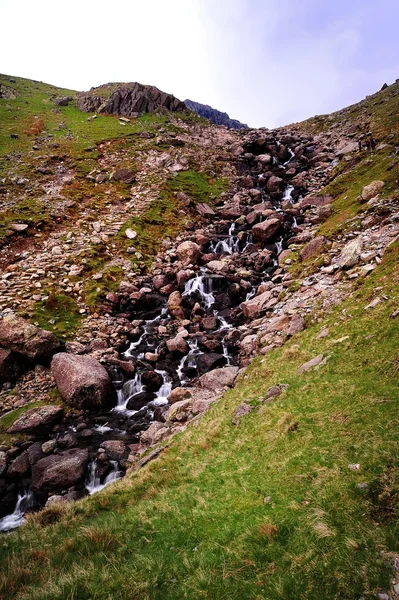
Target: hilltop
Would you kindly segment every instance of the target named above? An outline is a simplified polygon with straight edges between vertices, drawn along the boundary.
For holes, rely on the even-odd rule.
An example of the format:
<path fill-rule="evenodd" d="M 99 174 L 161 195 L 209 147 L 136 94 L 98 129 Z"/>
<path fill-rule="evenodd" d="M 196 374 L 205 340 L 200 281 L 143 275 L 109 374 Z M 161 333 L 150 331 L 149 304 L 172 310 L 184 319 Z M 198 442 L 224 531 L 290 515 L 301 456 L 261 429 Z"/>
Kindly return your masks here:
<path fill-rule="evenodd" d="M 161 91 L 157 111 L 121 113 L 119 99 L 136 97 L 136 84 L 108 84 L 84 94 L 14 77 L 0 75 L 0 206 L 1 212 L 0 349 L 0 524 L 3 530 L 27 510 L 25 525 L 0 537 L 0 590 L 7 599 L 163 598 L 293 599 L 397 599 L 399 595 L 397 527 L 398 471 L 397 407 L 398 391 L 399 82 L 351 107 L 274 130 L 226 130 L 172 103 L 166 109 Z M 17 515 L 18 490 L 24 499 Z"/>
<path fill-rule="evenodd" d="M 231 119 L 227 113 L 218 110 L 211 107 L 211 106 L 202 104 L 188 99 L 187 98 L 184 102 L 187 108 L 195 112 L 199 115 L 210 120 L 212 122 L 218 125 L 224 125 L 232 129 L 243 129 L 248 128 L 248 125 L 244 124 L 239 121 L 235 119 Z"/>

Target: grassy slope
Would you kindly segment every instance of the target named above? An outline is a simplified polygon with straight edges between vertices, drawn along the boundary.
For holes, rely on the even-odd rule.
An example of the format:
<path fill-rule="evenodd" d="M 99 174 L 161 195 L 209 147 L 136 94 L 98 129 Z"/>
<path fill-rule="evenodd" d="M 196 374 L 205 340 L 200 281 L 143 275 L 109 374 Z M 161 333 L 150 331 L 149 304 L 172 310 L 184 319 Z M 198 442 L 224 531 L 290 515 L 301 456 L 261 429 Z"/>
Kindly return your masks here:
<path fill-rule="evenodd" d="M 259 599 L 320 599 L 321 588 L 324 598 L 356 599 L 363 595 L 371 599 L 377 590 L 389 587 L 389 569 L 381 553 L 398 550 L 395 523 L 397 504 L 397 447 L 398 347 L 399 320 L 389 317 L 398 304 L 398 245 L 390 247 L 382 264 L 348 301 L 328 315 L 323 324 L 331 329 L 328 337 L 317 341 L 320 324 L 313 325 L 281 349 L 275 350 L 265 359 L 256 359 L 242 380 L 197 425 L 178 437 L 156 462 L 92 499 L 64 508 L 53 508 L 31 518 L 28 526 L 10 536 L 1 538 L 1 564 L 4 571 L 3 595 L 10 599 L 87 599 L 104 598 L 159 599 L 200 598 Z M 289 390 L 271 405 L 257 404 L 270 385 L 287 382 Z M 251 401 L 257 408 L 235 428 L 230 422 L 236 406 L 244 399 Z M 299 365 L 321 352 L 328 357 L 327 365 L 303 375 L 296 374 Z M 388 298 L 369 312 L 363 308 L 375 295 L 375 287 Z M 351 463 L 360 463 L 360 471 L 349 470 Z M 363 490 L 356 485 L 367 481 L 368 487 Z"/>

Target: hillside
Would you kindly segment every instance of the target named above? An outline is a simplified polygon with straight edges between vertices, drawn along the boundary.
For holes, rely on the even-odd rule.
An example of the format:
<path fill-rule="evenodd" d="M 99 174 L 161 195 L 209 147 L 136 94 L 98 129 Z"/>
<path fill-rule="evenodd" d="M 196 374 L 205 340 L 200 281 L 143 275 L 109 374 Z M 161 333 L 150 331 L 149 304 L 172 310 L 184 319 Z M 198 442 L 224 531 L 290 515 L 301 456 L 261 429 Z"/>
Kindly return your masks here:
<path fill-rule="evenodd" d="M 187 112 L 162 110 L 135 116 L 80 111 L 76 92 L 9 76 L 0 76 L 0 208 L 2 213 L 0 263 L 0 383 L 0 596 L 9 599 L 266 599 L 399 599 L 398 473 L 399 181 L 399 82 L 352 107 L 275 130 L 225 130 Z"/>

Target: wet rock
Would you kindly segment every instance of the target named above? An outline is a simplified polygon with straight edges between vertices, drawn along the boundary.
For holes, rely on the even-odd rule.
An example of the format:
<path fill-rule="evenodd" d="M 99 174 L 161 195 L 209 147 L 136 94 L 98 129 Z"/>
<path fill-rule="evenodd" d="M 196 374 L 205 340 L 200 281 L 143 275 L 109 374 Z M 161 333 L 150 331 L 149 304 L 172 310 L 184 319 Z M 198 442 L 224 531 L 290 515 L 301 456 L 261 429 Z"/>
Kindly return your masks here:
<path fill-rule="evenodd" d="M 104 449 L 107 456 L 110 460 L 118 461 L 119 462 L 126 458 L 127 454 L 127 448 L 124 442 L 120 440 L 109 440 L 102 442 L 101 447 Z"/>
<path fill-rule="evenodd" d="M 362 242 L 360 237 L 359 237 L 344 246 L 338 259 L 337 264 L 343 269 L 348 269 L 354 266 L 359 262 L 361 255 L 362 246 Z"/>
<path fill-rule="evenodd" d="M 239 420 L 244 416 L 248 414 L 254 410 L 254 406 L 252 406 L 244 402 L 237 407 L 232 420 L 232 424 L 234 425 L 238 425 Z"/>
<path fill-rule="evenodd" d="M 239 371 L 239 367 L 230 366 L 222 368 L 213 370 L 203 375 L 199 378 L 199 383 L 200 387 L 212 390 L 221 389 L 225 387 L 232 387 L 234 383 Z"/>
<path fill-rule="evenodd" d="M 200 354 L 197 358 L 197 369 L 199 374 L 201 375 L 217 367 L 221 366 L 226 363 L 226 358 L 222 355 L 217 353 L 211 352 L 209 353 Z"/>
<path fill-rule="evenodd" d="M 196 264 L 198 261 L 201 252 L 201 248 L 194 242 L 190 241 L 183 242 L 177 247 L 176 252 L 177 255 L 182 264 L 186 266 L 190 264 Z"/>
<path fill-rule="evenodd" d="M 272 293 L 267 290 L 261 294 L 241 304 L 241 308 L 245 317 L 252 320 L 257 318 L 263 313 L 267 310 L 269 302 L 272 297 Z"/>
<path fill-rule="evenodd" d="M 203 329 L 207 331 L 211 331 L 216 329 L 218 325 L 218 321 L 216 317 L 217 316 L 211 315 L 210 316 L 206 316 L 201 319 L 201 325 Z"/>
<path fill-rule="evenodd" d="M 163 379 L 161 374 L 154 371 L 146 371 L 141 375 L 142 383 L 146 386 L 146 390 L 152 392 L 156 392 L 161 387 L 163 383 Z"/>
<path fill-rule="evenodd" d="M 363 189 L 361 195 L 361 201 L 366 202 L 372 199 L 380 193 L 380 192 L 383 188 L 385 184 L 384 182 L 379 180 L 376 180 L 363 187 Z"/>
<path fill-rule="evenodd" d="M 7 430 L 8 433 L 43 433 L 50 430 L 54 424 L 56 422 L 62 418 L 63 410 L 60 406 L 48 405 L 28 410 L 15 420 L 13 424 Z"/>
<path fill-rule="evenodd" d="M 32 468 L 32 481 L 31 486 L 33 491 L 41 493 L 58 492 L 62 491 L 79 484 L 84 480 L 89 459 L 89 453 L 87 449 L 77 449 L 67 450 L 55 455 L 48 456 L 38 461 Z"/>
<path fill-rule="evenodd" d="M 50 332 L 30 324 L 30 323 L 12 313 L 5 316 L 0 322 L 0 345 L 7 349 L 12 350 L 21 354 L 32 360 L 44 358 L 50 358 L 56 351 L 60 349 L 61 345 L 57 338 Z"/>
<path fill-rule="evenodd" d="M 29 472 L 31 467 L 27 451 L 25 451 L 14 460 L 10 464 L 7 471 L 7 475 L 11 478 L 21 478 Z"/>
<path fill-rule="evenodd" d="M 134 410 L 139 411 L 148 404 L 155 399 L 156 395 L 154 392 L 148 392 L 144 391 L 133 395 L 130 397 L 127 403 L 127 410 Z"/>
<path fill-rule="evenodd" d="M 97 409 L 111 406 L 116 403 L 116 392 L 106 370 L 96 359 L 86 356 L 80 356 L 63 353 L 59 353 L 54 356 L 51 365 L 51 371 L 61 395 L 67 404 L 80 409 Z"/>
<path fill-rule="evenodd" d="M 281 230 L 282 226 L 282 223 L 279 219 L 273 218 L 257 224 L 253 227 L 251 231 L 254 238 L 256 242 L 264 243 L 271 239 L 275 234 Z"/>
<path fill-rule="evenodd" d="M 192 393 L 189 388 L 186 388 L 178 387 L 173 389 L 169 395 L 168 400 L 169 404 L 173 404 L 192 397 Z"/>
<path fill-rule="evenodd" d="M 184 338 L 184 337 L 178 335 L 174 338 L 167 340 L 166 344 L 169 351 L 170 352 L 181 355 L 185 355 L 189 352 L 189 348 L 188 344 Z"/>
<path fill-rule="evenodd" d="M 300 256 L 303 261 L 313 258 L 318 255 L 326 242 L 326 238 L 324 236 L 320 236 L 315 238 L 305 245 L 301 251 Z"/>

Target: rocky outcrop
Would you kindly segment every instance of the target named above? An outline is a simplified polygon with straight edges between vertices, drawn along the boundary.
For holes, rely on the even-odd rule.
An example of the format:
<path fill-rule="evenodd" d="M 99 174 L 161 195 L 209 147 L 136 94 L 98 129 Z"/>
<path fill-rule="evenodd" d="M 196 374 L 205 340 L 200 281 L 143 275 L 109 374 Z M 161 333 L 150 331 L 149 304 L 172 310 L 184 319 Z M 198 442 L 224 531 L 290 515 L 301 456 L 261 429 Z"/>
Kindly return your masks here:
<path fill-rule="evenodd" d="M 110 406 L 116 403 L 116 392 L 108 374 L 105 368 L 95 359 L 91 357 L 62 353 L 54 355 L 51 365 L 51 371 L 61 395 L 67 404 L 79 409 L 97 409 Z"/>
<path fill-rule="evenodd" d="M 60 349 L 61 345 L 55 335 L 50 332 L 35 326 L 12 313 L 0 320 L 0 346 L 19 353 L 31 360 L 43 359 L 50 358 L 56 351 Z"/>
<path fill-rule="evenodd" d="M 32 482 L 31 486 L 34 491 L 44 494 L 51 492 L 60 492 L 79 484 L 83 481 L 89 460 L 89 454 L 87 449 L 70 449 L 55 455 L 51 455 L 41 459 L 32 468 Z"/>
<path fill-rule="evenodd" d="M 248 128 L 248 125 L 242 123 L 237 120 L 230 118 L 228 114 L 220 111 L 211 107 L 211 106 L 202 104 L 188 99 L 184 101 L 185 106 L 189 109 L 201 116 L 208 119 L 217 125 L 224 125 L 230 129 L 243 129 Z"/>
<path fill-rule="evenodd" d="M 255 241 L 264 243 L 271 239 L 282 227 L 282 223 L 278 218 L 273 218 L 257 224 L 252 228 L 252 233 Z"/>
<path fill-rule="evenodd" d="M 79 94 L 77 98 L 77 105 L 80 110 L 87 112 L 92 112 L 121 115 L 128 117 L 135 117 L 141 113 L 155 112 L 161 109 L 166 109 L 170 111 L 177 111 L 181 112 L 186 110 L 185 104 L 170 94 L 163 92 L 154 86 L 145 85 L 135 82 L 131 83 L 119 84 L 107 84 L 96 88 L 92 88 L 89 92 Z"/>

